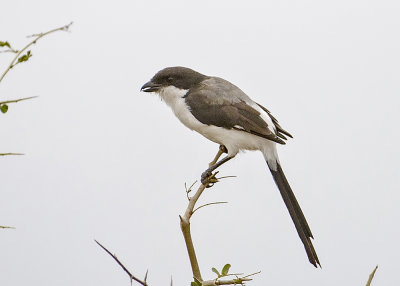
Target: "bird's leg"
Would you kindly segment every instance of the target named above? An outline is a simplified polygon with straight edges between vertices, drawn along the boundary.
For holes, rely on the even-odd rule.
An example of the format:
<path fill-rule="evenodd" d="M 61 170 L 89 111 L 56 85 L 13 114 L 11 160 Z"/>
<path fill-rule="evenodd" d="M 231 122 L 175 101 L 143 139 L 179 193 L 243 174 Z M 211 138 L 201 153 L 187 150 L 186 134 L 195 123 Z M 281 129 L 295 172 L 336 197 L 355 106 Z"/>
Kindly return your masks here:
<path fill-rule="evenodd" d="M 210 167 L 216 164 L 216 163 L 220 157 L 223 153 L 227 153 L 227 150 L 225 146 L 224 145 L 220 145 L 219 148 L 218 152 L 213 160 L 209 163 L 209 167 Z"/>
<path fill-rule="evenodd" d="M 201 177 L 201 181 L 203 185 L 207 185 L 210 183 L 209 181 L 213 174 L 212 173 L 213 171 L 234 157 L 234 156 L 227 155 L 227 156 L 222 159 L 210 167 L 202 173 Z"/>

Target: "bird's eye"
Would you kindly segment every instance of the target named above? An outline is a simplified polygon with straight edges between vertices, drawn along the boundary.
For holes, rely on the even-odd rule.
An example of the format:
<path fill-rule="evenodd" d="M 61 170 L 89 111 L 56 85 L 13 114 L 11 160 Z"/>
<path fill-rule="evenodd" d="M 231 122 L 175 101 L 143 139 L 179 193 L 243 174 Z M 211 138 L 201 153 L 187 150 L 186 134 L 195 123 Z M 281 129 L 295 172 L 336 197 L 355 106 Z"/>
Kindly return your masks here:
<path fill-rule="evenodd" d="M 171 83 L 173 81 L 173 77 L 171 76 L 167 78 L 167 82 Z"/>

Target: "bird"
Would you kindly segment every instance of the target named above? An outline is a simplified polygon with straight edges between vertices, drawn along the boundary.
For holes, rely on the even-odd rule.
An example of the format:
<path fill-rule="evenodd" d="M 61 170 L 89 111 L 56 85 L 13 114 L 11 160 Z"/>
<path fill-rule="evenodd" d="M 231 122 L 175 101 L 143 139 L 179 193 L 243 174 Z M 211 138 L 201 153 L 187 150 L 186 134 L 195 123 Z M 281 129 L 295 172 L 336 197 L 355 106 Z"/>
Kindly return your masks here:
<path fill-rule="evenodd" d="M 251 150 L 259 150 L 263 155 L 269 169 L 292 219 L 298 234 L 303 244 L 310 263 L 316 267 L 321 265 L 311 240 L 314 238 L 303 212 L 292 190 L 282 169 L 276 148 L 277 144 L 284 145 L 288 137 L 293 138 L 291 134 L 282 128 L 276 119 L 267 108 L 255 102 L 238 87 L 230 82 L 219 77 L 205 75 L 186 67 L 177 66 L 165 68 L 157 72 L 151 79 L 142 86 L 140 90 L 144 92 L 157 93 L 161 98 L 172 110 L 175 115 L 186 127 L 199 133 L 208 139 L 220 145 L 219 152 L 209 167 L 201 176 L 201 183 L 208 184 L 214 170 L 236 156 L 240 151 Z M 227 153 L 225 157 L 217 161 L 222 153 Z"/>

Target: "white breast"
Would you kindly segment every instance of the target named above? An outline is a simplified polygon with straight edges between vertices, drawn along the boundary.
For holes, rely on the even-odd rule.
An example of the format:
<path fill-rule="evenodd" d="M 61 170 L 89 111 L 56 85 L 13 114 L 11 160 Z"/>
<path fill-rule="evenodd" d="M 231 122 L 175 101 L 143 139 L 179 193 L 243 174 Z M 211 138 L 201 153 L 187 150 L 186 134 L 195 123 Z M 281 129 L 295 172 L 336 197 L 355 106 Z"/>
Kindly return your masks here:
<path fill-rule="evenodd" d="M 163 101 L 165 101 L 167 105 L 169 105 L 178 119 L 187 127 L 200 133 L 202 133 L 198 130 L 207 125 L 203 124 L 194 117 L 190 111 L 189 108 L 185 102 L 184 96 L 189 91 L 184 89 L 180 89 L 172 86 L 167 87 L 163 88 L 158 92 Z"/>

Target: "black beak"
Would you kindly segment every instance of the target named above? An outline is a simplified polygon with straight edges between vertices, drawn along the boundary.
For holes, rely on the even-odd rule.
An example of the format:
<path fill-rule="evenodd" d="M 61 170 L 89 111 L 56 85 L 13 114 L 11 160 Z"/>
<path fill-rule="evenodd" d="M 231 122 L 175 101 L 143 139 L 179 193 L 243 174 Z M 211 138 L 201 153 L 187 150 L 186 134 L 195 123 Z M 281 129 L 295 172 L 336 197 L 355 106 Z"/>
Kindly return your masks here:
<path fill-rule="evenodd" d="M 161 85 L 160 84 L 156 84 L 151 81 L 150 81 L 146 83 L 141 87 L 141 91 L 146 92 L 157 92 L 161 87 Z"/>

